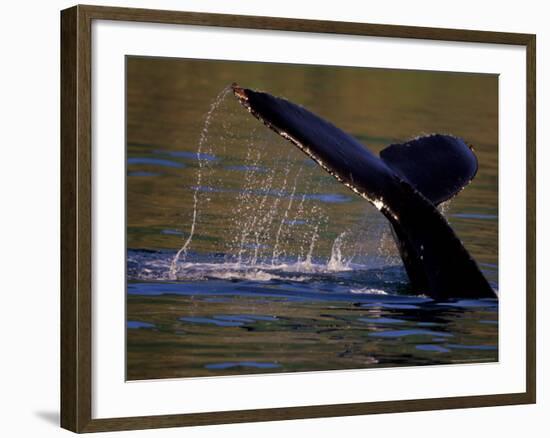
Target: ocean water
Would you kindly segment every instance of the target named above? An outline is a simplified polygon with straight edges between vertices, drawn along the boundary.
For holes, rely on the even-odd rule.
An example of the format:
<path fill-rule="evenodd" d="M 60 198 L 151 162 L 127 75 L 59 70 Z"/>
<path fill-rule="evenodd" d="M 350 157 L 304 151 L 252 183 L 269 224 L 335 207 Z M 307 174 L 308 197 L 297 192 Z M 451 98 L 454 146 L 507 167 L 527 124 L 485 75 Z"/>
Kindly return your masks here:
<path fill-rule="evenodd" d="M 128 380 L 244 374 L 490 362 L 498 360 L 498 300 L 454 300 L 440 303 L 410 289 L 386 220 L 376 209 L 330 177 L 302 153 L 252 118 L 227 90 L 232 81 L 281 95 L 309 107 L 379 152 L 387 144 L 430 132 L 453 133 L 473 144 L 480 163 L 476 179 L 452 201 L 439 207 L 493 286 L 498 291 L 498 109 L 496 76 L 482 75 L 236 63 L 130 57 L 127 66 L 127 372 Z"/>

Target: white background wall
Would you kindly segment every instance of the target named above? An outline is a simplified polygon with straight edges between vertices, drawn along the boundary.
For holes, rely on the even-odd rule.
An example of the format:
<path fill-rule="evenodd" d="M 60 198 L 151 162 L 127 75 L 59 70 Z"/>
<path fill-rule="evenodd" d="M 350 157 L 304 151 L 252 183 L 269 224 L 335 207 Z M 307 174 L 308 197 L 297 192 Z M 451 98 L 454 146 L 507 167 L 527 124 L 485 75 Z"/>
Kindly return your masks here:
<path fill-rule="evenodd" d="M 74 5 L 69 0 L 3 2 L 0 23 L 2 57 L 0 61 L 0 124 L 2 135 L 0 141 L 1 214 L 0 219 L 0 352 L 0 430 L 3 436 L 68 436 L 69 432 L 58 429 L 59 381 L 59 54 L 59 10 Z M 319 19 L 537 33 L 538 125 L 538 311 L 538 405 L 293 421 L 105 434 L 109 436 L 142 436 L 233 437 L 260 436 L 269 437 L 314 435 L 319 437 L 357 434 L 375 436 L 446 437 L 483 436 L 508 437 L 525 435 L 542 436 L 548 433 L 549 385 L 543 369 L 550 364 L 548 348 L 542 349 L 550 327 L 543 317 L 550 310 L 544 293 L 550 282 L 544 264 L 548 252 L 549 234 L 542 224 L 550 220 L 546 199 L 548 179 L 543 170 L 550 164 L 548 152 L 542 147 L 548 140 L 549 131 L 543 120 L 548 120 L 549 88 L 545 81 L 550 75 L 548 55 L 550 35 L 548 24 L 550 16 L 543 1 L 525 0 L 521 2 L 465 0 L 450 2 L 424 0 L 373 2 L 342 0 L 328 2 L 287 0 L 226 1 L 220 0 L 154 1 L 112 0 L 93 4 Z"/>

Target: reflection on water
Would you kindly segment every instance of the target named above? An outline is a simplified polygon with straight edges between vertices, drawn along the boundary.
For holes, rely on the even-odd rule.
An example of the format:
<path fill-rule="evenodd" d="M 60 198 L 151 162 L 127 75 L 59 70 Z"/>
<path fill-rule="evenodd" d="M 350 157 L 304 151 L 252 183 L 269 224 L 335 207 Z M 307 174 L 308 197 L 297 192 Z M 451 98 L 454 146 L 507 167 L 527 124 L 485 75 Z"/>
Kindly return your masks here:
<path fill-rule="evenodd" d="M 338 274 L 331 280 L 321 274 L 312 274 L 307 282 L 279 279 L 262 282 L 255 280 L 230 281 L 212 278 L 207 281 L 155 282 L 129 282 L 128 287 L 128 378 L 135 379 L 221 375 L 228 374 L 319 370 L 352 369 L 368 367 L 407 366 L 498 361 L 497 338 L 498 304 L 497 300 L 459 301 L 443 306 L 426 297 L 373 293 L 350 294 L 348 290 L 353 283 L 367 282 L 391 290 L 403 286 L 398 279 L 405 279 L 396 273 L 394 283 L 377 280 L 376 272 L 349 273 Z M 151 325 L 137 327 L 130 323 L 143 320 Z"/>
<path fill-rule="evenodd" d="M 319 113 L 378 152 L 387 144 L 430 132 L 453 133 L 474 145 L 479 161 L 479 172 L 472 184 L 441 209 L 492 285 L 498 289 L 497 80 L 495 76 L 323 67 L 138 58 L 128 58 L 127 73 L 127 276 L 127 379 L 140 379 L 461 363 L 498 360 L 498 304 L 496 300 L 466 300 L 442 303 L 412 294 L 385 219 L 375 209 L 330 177 L 303 154 L 250 117 L 224 89 L 232 81 L 287 97 Z"/>

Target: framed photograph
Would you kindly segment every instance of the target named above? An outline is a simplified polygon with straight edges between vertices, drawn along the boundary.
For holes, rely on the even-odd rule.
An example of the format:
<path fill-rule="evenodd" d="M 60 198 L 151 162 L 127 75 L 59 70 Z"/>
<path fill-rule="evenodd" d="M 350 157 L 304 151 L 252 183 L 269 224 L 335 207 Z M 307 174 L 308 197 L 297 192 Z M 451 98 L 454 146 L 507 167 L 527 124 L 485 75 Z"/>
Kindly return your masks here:
<path fill-rule="evenodd" d="M 76 6 L 61 12 L 61 147 L 62 153 L 61 424 L 76 433 L 535 403 L 535 35 L 508 33 L 87 6 Z"/>

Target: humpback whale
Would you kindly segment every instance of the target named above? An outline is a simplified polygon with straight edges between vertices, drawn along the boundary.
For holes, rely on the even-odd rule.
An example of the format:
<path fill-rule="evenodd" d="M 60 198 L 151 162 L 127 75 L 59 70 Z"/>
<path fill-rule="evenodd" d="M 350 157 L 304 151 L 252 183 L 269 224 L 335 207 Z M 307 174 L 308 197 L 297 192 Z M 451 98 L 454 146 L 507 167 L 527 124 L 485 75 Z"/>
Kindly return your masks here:
<path fill-rule="evenodd" d="M 392 144 L 383 149 L 378 156 L 371 152 L 356 139 L 320 117 L 301 106 L 279 97 L 263 92 L 243 88 L 234 82 L 231 89 L 241 104 L 255 117 L 278 134 L 296 146 L 340 182 L 374 205 L 388 219 L 413 290 L 439 300 L 455 298 L 496 298 L 496 294 L 474 260 L 436 206 L 452 198 L 471 182 L 478 170 L 477 159 L 472 148 L 461 139 L 450 135 L 435 134 L 416 138 L 401 144 Z"/>

